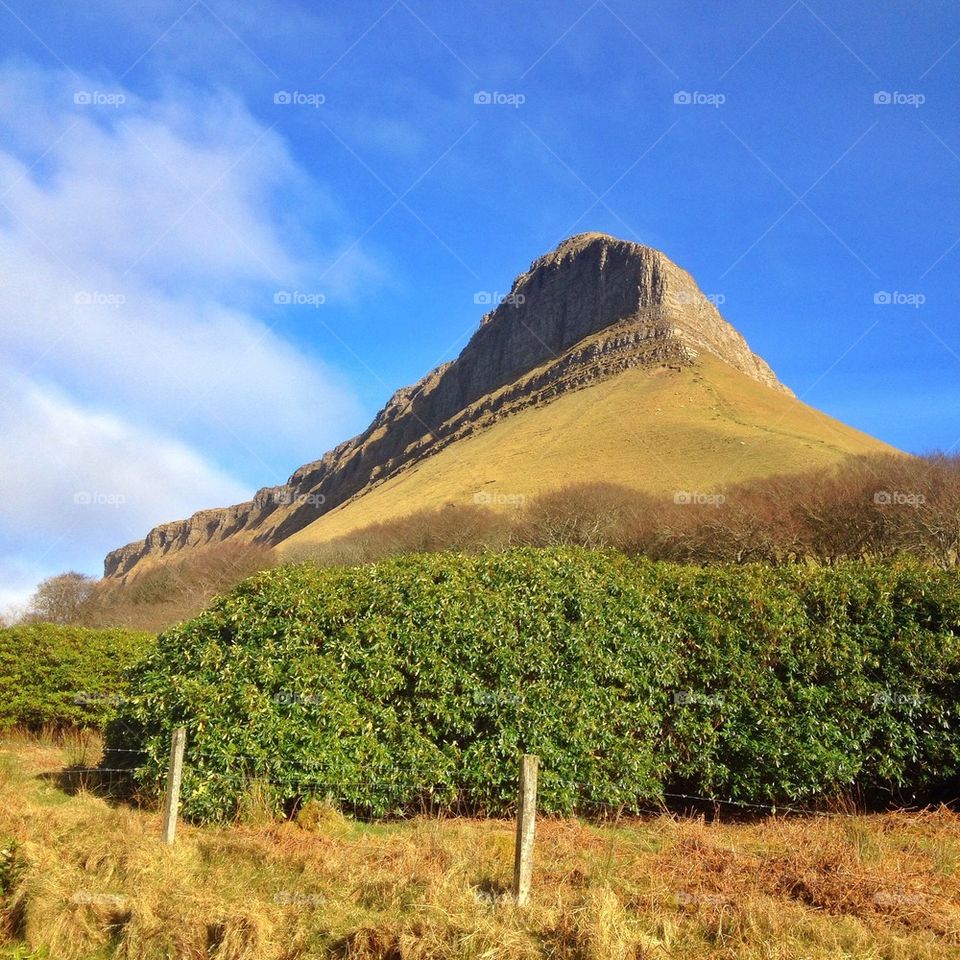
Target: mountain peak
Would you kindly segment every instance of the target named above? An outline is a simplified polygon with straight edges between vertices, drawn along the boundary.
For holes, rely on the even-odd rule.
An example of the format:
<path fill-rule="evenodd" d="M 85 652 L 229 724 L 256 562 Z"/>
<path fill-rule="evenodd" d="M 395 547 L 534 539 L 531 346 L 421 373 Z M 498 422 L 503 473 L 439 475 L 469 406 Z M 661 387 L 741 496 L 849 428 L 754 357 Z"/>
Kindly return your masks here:
<path fill-rule="evenodd" d="M 630 241 L 624 241 L 611 235 L 600 232 L 589 231 L 573 235 L 560 242 L 555 249 L 556 253 L 561 254 L 574 251 L 582 248 L 596 241 L 600 241 L 614 243 L 624 243 Z"/>
<path fill-rule="evenodd" d="M 501 379 L 505 382 L 571 348 L 576 342 L 604 330 L 630 326 L 642 328 L 650 338 L 671 337 L 691 361 L 704 350 L 771 388 L 789 393 L 765 362 L 751 351 L 742 336 L 722 317 L 715 304 L 702 292 L 691 275 L 655 248 L 598 232 L 586 232 L 571 236 L 537 259 L 514 280 L 509 295 L 481 321 L 481 327 L 454 365 L 469 366 L 473 347 L 488 344 L 494 336 L 503 338 L 505 346 L 500 352 Z"/>
<path fill-rule="evenodd" d="M 632 248 L 637 251 L 654 249 L 641 244 L 621 239 L 605 233 L 589 231 L 573 235 L 559 242 L 555 248 L 543 254 L 534 261 L 527 272 L 527 275 L 540 267 L 552 264 L 560 264 L 565 260 L 576 256 L 593 247 L 600 249 L 606 246 L 621 246 L 625 248 Z"/>

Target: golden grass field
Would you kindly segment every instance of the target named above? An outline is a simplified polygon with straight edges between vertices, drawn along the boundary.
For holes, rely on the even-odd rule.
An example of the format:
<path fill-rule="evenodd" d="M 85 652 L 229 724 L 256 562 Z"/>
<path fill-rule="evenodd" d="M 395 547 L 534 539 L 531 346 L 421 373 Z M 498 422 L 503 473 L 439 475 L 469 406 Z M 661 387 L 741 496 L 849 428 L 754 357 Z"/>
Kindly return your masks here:
<path fill-rule="evenodd" d="M 527 408 L 470 437 L 462 439 L 323 516 L 278 545 L 281 554 L 340 536 L 372 523 L 400 518 L 419 509 L 474 502 L 475 494 L 488 494 L 506 504 L 572 483 L 604 481 L 651 493 L 670 493 L 680 490 L 711 492 L 727 484 L 780 473 L 791 473 L 835 463 L 850 454 L 890 452 L 891 447 L 743 374 L 706 353 L 695 366 L 681 370 L 633 368 L 610 379 L 564 395 L 542 407 Z"/>
<path fill-rule="evenodd" d="M 213 958 L 220 960 L 289 960 L 336 957 L 363 960 L 554 958 L 592 960 L 736 958 L 740 960 L 943 960 L 960 956 L 960 816 L 947 811 L 824 818 L 767 818 L 747 823 L 713 822 L 664 814 L 600 825 L 549 818 L 538 823 L 533 898 L 528 907 L 518 910 L 506 896 L 512 874 L 513 824 L 499 820 L 429 819 L 366 826 L 316 805 L 297 823 L 260 822 L 253 806 L 247 822 L 223 829 L 182 826 L 172 849 L 159 843 L 159 814 L 107 802 L 88 792 L 64 793 L 55 779 L 67 764 L 90 765 L 100 754 L 96 739 L 60 741 L 8 733 L 0 743 L 0 957 L 68 959 Z"/>

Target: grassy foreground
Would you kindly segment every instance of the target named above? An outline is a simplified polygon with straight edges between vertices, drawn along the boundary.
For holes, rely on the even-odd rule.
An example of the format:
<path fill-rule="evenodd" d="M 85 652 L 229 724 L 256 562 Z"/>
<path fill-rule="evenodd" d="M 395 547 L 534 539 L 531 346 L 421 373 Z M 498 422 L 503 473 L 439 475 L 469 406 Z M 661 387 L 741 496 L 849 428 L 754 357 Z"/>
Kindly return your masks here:
<path fill-rule="evenodd" d="M 213 958 L 235 960 L 315 958 L 576 958 L 586 960 L 641 958 L 943 958 L 960 956 L 960 817 L 948 811 L 811 819 L 770 818 L 751 823 L 713 823 L 664 815 L 600 826 L 549 818 L 538 823 L 533 902 L 522 911 L 507 899 L 512 867 L 513 824 L 500 820 L 418 820 L 368 826 L 316 807 L 298 823 L 249 822 L 225 828 L 182 827 L 174 849 L 159 844 L 159 814 L 108 803 L 88 792 L 64 793 L 57 778 L 69 764 L 86 765 L 98 758 L 98 743 L 59 743 L 7 733 L 0 746 L 0 958 Z"/>

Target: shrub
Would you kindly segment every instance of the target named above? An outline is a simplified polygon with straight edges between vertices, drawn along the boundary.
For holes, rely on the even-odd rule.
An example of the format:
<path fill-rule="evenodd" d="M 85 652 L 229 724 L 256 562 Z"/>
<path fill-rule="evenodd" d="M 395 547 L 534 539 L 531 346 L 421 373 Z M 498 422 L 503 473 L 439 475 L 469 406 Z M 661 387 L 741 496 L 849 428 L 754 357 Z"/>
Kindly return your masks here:
<path fill-rule="evenodd" d="M 352 533 L 328 542 L 292 546 L 285 555 L 286 562 L 313 560 L 326 565 L 344 565 L 376 561 L 385 557 L 411 553 L 444 551 L 473 552 L 506 549 L 515 533 L 515 521 L 511 514 L 481 506 L 449 503 L 440 508 L 425 508 L 398 519 L 370 524 Z"/>
<path fill-rule="evenodd" d="M 313 559 L 327 563 L 364 562 L 406 553 L 449 549 L 467 552 L 503 548 L 508 545 L 612 547 L 633 555 L 678 562 L 704 563 L 791 562 L 808 559 L 826 563 L 847 559 L 888 559 L 905 554 L 946 569 L 960 565 L 960 456 L 876 454 L 848 458 L 838 464 L 795 474 L 761 478 L 728 487 L 707 503 L 675 502 L 676 493 L 654 495 L 603 482 L 573 484 L 539 494 L 517 511 L 509 512 L 461 504 L 412 512 L 407 516 L 363 527 L 324 543 L 294 547 L 290 559 Z"/>
<path fill-rule="evenodd" d="M 146 649 L 153 638 L 148 634 L 116 629 L 98 630 L 81 627 L 49 624 L 36 624 L 0 629 L 0 727 L 20 725 L 35 729 L 42 727 L 99 726 L 118 703 L 126 689 L 125 671 Z"/>
<path fill-rule="evenodd" d="M 611 805 L 640 810 L 664 790 L 754 802 L 804 801 L 853 788 L 875 797 L 892 790 L 918 797 L 946 787 L 960 769 L 960 583 L 956 575 L 906 562 L 887 565 L 683 567 L 572 547 L 475 555 L 417 555 L 354 568 L 280 567 L 250 579 L 192 621 L 167 631 L 132 672 L 131 697 L 108 731 L 108 744 L 147 750 L 148 761 L 136 772 L 142 786 L 160 786 L 172 727 L 184 723 L 189 731 L 183 809 L 199 821 L 234 817 L 247 786 L 255 782 L 278 811 L 314 796 L 377 815 L 428 805 L 501 813 L 514 804 L 518 753 L 537 752 L 541 758 L 540 809 L 559 813 Z"/>

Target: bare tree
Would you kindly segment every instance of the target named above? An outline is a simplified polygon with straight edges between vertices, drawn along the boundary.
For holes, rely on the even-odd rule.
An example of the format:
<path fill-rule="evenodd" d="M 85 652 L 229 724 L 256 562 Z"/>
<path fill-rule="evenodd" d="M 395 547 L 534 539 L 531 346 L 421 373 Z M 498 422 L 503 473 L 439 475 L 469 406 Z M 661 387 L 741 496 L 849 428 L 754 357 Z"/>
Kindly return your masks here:
<path fill-rule="evenodd" d="M 96 578 L 74 571 L 49 577 L 41 582 L 29 602 L 27 619 L 62 624 L 72 624 L 80 621 L 84 606 L 90 599 L 95 588 Z"/>

